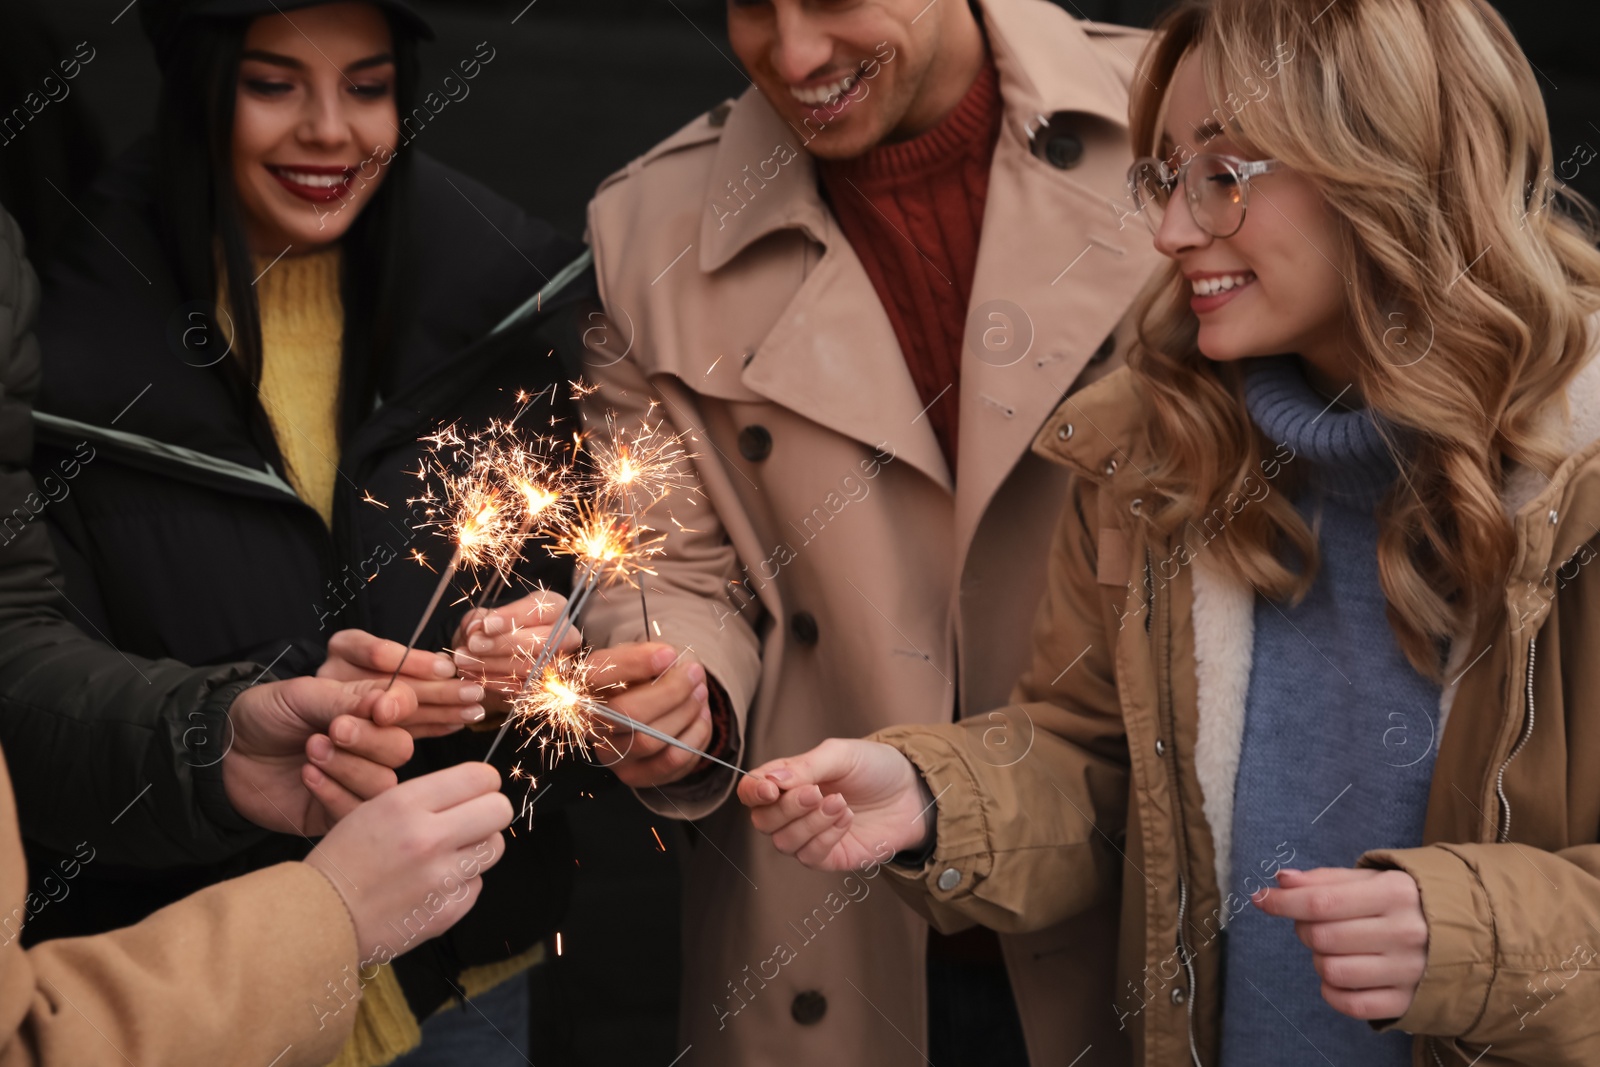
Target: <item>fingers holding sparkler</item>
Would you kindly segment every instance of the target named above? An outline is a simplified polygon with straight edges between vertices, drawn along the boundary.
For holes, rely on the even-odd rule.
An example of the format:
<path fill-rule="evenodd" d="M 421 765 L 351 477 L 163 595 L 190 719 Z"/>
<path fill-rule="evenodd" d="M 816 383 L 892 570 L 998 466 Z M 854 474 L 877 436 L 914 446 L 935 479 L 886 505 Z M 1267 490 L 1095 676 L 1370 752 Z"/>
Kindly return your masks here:
<path fill-rule="evenodd" d="M 651 641 L 593 652 L 588 661 L 593 671 L 592 679 L 607 687 L 603 693 L 607 705 L 635 722 L 672 737 L 693 749 L 705 749 L 713 737 L 708 676 L 691 649 L 681 650 Z M 610 767 L 624 783 L 634 787 L 662 785 L 683 778 L 694 770 L 699 762 L 682 749 L 648 734 L 632 737 L 627 726 L 619 725 L 614 731 L 620 758 Z"/>
<path fill-rule="evenodd" d="M 627 759 L 634 748 L 648 748 L 653 753 L 642 762 L 658 761 L 669 752 L 687 769 L 708 760 L 743 774 L 739 769 L 684 739 L 635 719 L 595 698 L 598 693 L 618 691 L 597 689 L 596 680 L 608 676 L 612 668 L 581 653 L 575 656 L 560 656 L 547 663 L 515 701 L 514 719 L 527 728 L 542 754 L 551 762 L 571 750 L 586 756 L 602 746 Z M 602 758 L 601 762 L 616 769 L 618 765 Z"/>
<path fill-rule="evenodd" d="M 455 637 L 454 661 L 462 677 L 472 679 L 484 687 L 488 694 L 488 707 L 495 711 L 508 711 L 511 698 L 520 687 L 560 623 L 567 604 L 567 599 L 548 590 L 540 590 L 501 608 L 473 612 L 463 621 Z M 583 642 L 576 625 L 566 627 L 556 642 L 556 652 L 576 652 Z"/>
<path fill-rule="evenodd" d="M 373 719 L 383 725 L 401 725 L 414 737 L 433 737 L 455 732 L 468 723 L 480 721 L 485 717 L 484 688 L 475 680 L 456 677 L 456 666 L 449 656 L 418 650 L 407 650 L 399 642 L 383 639 L 366 632 L 352 629 L 336 632 L 329 640 L 327 658 L 317 671 L 317 677 L 345 681 L 377 681 L 384 684 L 399 676 L 416 696 L 416 708 L 397 723 L 376 712 Z"/>

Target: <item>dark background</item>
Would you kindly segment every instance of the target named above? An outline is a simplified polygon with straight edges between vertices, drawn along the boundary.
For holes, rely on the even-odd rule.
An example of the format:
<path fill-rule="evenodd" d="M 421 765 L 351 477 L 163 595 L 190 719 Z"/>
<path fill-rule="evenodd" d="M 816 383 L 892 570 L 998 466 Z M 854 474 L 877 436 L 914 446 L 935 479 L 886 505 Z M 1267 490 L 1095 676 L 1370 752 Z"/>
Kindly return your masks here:
<path fill-rule="evenodd" d="M 420 4 L 439 35 L 424 51 L 424 91 L 485 41 L 497 52 L 464 99 L 449 104 L 418 137 L 419 146 L 576 237 L 583 233 L 585 203 L 600 180 L 700 113 L 747 87 L 723 32 L 723 0 L 458 0 Z M 677 861 L 688 845 L 679 825 L 649 816 L 627 790 L 614 787 L 571 814 L 580 854 L 573 910 L 562 934 L 562 955 L 535 976 L 533 1061 L 541 1065 L 670 1064 L 681 1050 L 675 1041 L 678 904 Z M 0 146 L 0 202 L 35 219 L 35 252 L 44 257 L 59 227 L 76 218 L 72 202 L 90 182 L 94 160 L 122 150 L 149 127 L 159 78 L 129 0 L 0 0 L 0 115 L 13 107 L 83 41 L 96 50 L 63 105 L 52 104 L 10 145 Z M 1537 71 L 1551 115 L 1557 165 L 1586 145 L 1600 147 L 1600 80 L 1595 73 L 1593 0 L 1520 0 L 1504 9 Z M 1060 0 L 1064 8 L 1083 17 L 1145 26 L 1160 5 L 1153 0 Z M 1572 185 L 1600 200 L 1600 160 L 1582 167 Z M 32 18 L 41 34 L 17 29 Z"/>

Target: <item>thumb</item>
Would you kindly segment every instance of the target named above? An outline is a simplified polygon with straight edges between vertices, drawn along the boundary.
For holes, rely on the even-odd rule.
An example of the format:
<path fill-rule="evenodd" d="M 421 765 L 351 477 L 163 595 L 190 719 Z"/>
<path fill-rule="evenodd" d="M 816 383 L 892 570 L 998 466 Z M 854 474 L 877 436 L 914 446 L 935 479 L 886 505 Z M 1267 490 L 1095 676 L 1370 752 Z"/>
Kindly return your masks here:
<path fill-rule="evenodd" d="M 796 756 L 769 762 L 754 773 L 778 784 L 781 789 L 787 792 L 802 786 L 831 782 L 844 777 L 857 765 L 852 742 L 830 738 L 808 752 Z"/>
<path fill-rule="evenodd" d="M 1281 868 L 1278 873 L 1279 885 L 1285 888 L 1291 887 L 1333 884 L 1364 880 L 1381 872 L 1369 869 L 1325 867 L 1305 870 L 1289 868 Z"/>
<path fill-rule="evenodd" d="M 402 679 L 397 678 L 392 686 L 376 680 L 367 680 L 344 683 L 348 691 L 355 695 L 356 701 L 352 713 L 369 719 L 379 726 L 391 726 L 404 723 L 413 717 L 418 707 L 418 699 L 414 690 Z"/>
<path fill-rule="evenodd" d="M 363 694 L 356 686 L 372 683 L 344 683 L 312 677 L 300 677 L 273 684 L 279 697 L 289 712 L 315 732 L 326 732 L 330 723 L 342 714 L 359 714 Z"/>

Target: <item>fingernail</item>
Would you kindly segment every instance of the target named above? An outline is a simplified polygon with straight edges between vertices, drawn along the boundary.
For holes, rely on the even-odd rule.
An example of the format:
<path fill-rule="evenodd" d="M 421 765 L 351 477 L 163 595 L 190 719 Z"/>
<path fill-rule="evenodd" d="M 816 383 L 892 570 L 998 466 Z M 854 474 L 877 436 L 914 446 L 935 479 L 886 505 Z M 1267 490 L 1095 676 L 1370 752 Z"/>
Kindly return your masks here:
<path fill-rule="evenodd" d="M 669 648 L 662 648 L 652 656 L 651 665 L 658 672 L 667 669 L 676 659 L 678 655 Z"/>
<path fill-rule="evenodd" d="M 708 691 L 706 686 L 702 684 L 697 686 L 697 688 L 693 691 L 692 698 L 695 702 L 703 704 L 708 698 Z"/>
<path fill-rule="evenodd" d="M 705 672 L 703 667 L 697 663 L 692 663 L 687 670 L 687 677 L 691 684 L 699 684 L 705 680 Z"/>
<path fill-rule="evenodd" d="M 333 751 L 332 743 L 326 736 L 316 735 L 310 739 L 308 747 L 311 759 L 319 761 L 325 761 L 331 758 Z"/>
<path fill-rule="evenodd" d="M 699 717 L 703 720 L 709 720 L 711 717 L 711 710 L 708 704 L 703 704 Z"/>
<path fill-rule="evenodd" d="M 461 687 L 458 693 L 458 700 L 465 704 L 473 704 L 482 700 L 485 695 L 485 690 L 481 685 L 473 684 Z"/>
<path fill-rule="evenodd" d="M 447 657 L 441 656 L 435 658 L 435 674 L 441 677 L 450 677 L 455 675 L 456 671 L 454 662 Z"/>
<path fill-rule="evenodd" d="M 493 649 L 494 643 L 492 639 L 481 636 L 474 636 L 469 639 L 468 644 L 469 650 L 475 653 L 484 653 Z"/>
<path fill-rule="evenodd" d="M 333 738 L 343 745 L 349 745 L 355 740 L 356 724 L 347 720 L 341 720 L 334 723 L 330 732 Z"/>
<path fill-rule="evenodd" d="M 491 636 L 499 634 L 503 632 L 507 629 L 507 621 L 503 616 L 497 615 L 493 615 L 486 619 L 483 626 L 483 633 Z"/>
<path fill-rule="evenodd" d="M 793 774 L 790 770 L 782 768 L 765 771 L 765 777 L 775 782 L 785 782 L 793 779 Z"/>
<path fill-rule="evenodd" d="M 464 722 L 471 723 L 475 723 L 483 721 L 486 716 L 486 712 L 484 708 L 479 706 L 462 709 L 461 717 Z"/>
<path fill-rule="evenodd" d="M 845 806 L 844 798 L 839 794 L 834 794 L 825 798 L 822 807 L 825 814 L 835 815 L 842 811 Z"/>
<path fill-rule="evenodd" d="M 306 782 L 312 786 L 320 786 L 326 778 L 319 769 L 308 764 L 303 772 Z"/>

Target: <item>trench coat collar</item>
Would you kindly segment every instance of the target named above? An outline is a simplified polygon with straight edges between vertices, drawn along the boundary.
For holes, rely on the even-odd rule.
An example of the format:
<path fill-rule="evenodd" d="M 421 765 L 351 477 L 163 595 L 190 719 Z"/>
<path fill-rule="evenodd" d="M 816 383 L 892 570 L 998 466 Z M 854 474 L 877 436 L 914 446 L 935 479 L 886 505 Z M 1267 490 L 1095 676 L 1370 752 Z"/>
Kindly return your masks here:
<path fill-rule="evenodd" d="M 838 232 L 820 196 L 813 159 L 803 150 L 807 137 L 779 115 L 758 88 L 751 84 L 729 113 L 719 144 L 702 216 L 699 262 L 702 271 L 715 272 L 761 238 L 784 228 L 800 228 L 821 245 Z M 1025 136 L 1041 117 L 1060 111 L 1089 113 L 1123 127 L 1127 125 L 1126 93 L 1093 50 L 1085 30 L 1074 20 L 1066 31 L 1070 42 L 1064 50 L 1057 35 L 1037 33 L 1026 5 L 1012 0 L 980 0 L 979 5 L 998 72 L 1006 122 Z M 755 172 L 765 178 L 777 165 L 780 173 L 735 214 L 726 214 L 727 206 L 739 206 L 727 183 Z M 783 144 L 799 155 L 789 163 L 777 163 Z"/>
<path fill-rule="evenodd" d="M 1033 157 L 1029 137 L 1042 117 L 1068 111 L 1118 130 L 1126 128 L 1125 89 L 1083 24 L 1046 5 L 1015 0 L 990 0 L 980 6 L 1000 83 L 1003 113 L 968 313 L 976 309 L 987 324 L 993 310 L 1032 325 L 1028 309 L 1043 316 L 1034 350 L 1014 362 L 989 363 L 968 344 L 962 361 L 960 403 L 962 447 L 957 471 L 950 470 L 926 419 L 887 316 L 881 312 L 819 317 L 817 309 L 858 307 L 871 284 L 824 202 L 804 135 L 783 120 L 754 86 L 727 115 L 702 204 L 699 261 L 703 272 L 717 272 L 758 241 L 781 230 L 798 229 L 824 250 L 791 306 L 747 366 L 743 382 L 755 391 L 873 447 L 887 446 L 956 498 L 956 557 L 962 559 L 988 505 L 1026 450 L 1035 432 L 1116 324 L 1152 265 L 1151 247 L 1132 245 L 1115 223 L 1127 161 L 1099 138 L 1076 169 L 1064 173 Z M 846 374 L 859 383 L 875 383 L 848 396 L 822 387 Z M 1048 237 L 1036 240 L 1046 219 Z"/>

